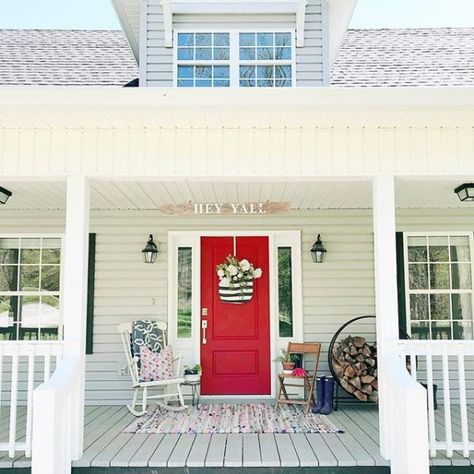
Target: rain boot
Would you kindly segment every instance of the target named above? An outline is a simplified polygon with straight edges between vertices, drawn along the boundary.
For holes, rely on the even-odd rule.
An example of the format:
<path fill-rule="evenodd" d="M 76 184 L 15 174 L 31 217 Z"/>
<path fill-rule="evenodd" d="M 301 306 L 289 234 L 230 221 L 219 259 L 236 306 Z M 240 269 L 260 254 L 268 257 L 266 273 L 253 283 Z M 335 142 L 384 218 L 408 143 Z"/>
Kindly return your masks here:
<path fill-rule="evenodd" d="M 314 413 L 319 413 L 324 403 L 324 396 L 325 380 L 325 376 L 321 376 L 323 377 L 317 377 L 316 381 L 316 385 L 317 403 L 313 406 L 312 411 Z"/>
<path fill-rule="evenodd" d="M 328 415 L 332 412 L 333 408 L 333 403 L 334 383 L 334 379 L 331 375 L 325 378 L 324 385 L 324 403 L 322 407 L 319 412 L 320 414 L 324 415 Z"/>

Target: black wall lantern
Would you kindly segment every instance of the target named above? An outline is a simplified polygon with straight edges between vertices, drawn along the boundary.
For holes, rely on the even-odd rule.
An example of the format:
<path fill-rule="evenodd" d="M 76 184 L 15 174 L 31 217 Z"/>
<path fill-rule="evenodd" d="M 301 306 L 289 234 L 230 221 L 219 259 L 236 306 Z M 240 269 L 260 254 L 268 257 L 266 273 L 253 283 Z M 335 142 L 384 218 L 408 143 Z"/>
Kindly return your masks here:
<path fill-rule="evenodd" d="M 157 247 L 153 240 L 153 235 L 151 234 L 150 233 L 148 241 L 145 248 L 142 250 L 142 254 L 144 258 L 144 262 L 146 263 L 150 263 L 151 264 L 156 262 L 158 251 Z"/>
<path fill-rule="evenodd" d="M 454 191 L 462 202 L 467 201 L 474 201 L 474 183 L 464 183 L 456 188 Z"/>
<path fill-rule="evenodd" d="M 320 235 L 319 233 L 316 241 L 313 245 L 311 249 L 311 253 L 313 262 L 316 263 L 323 263 L 325 259 L 327 251 L 324 246 L 322 241 L 321 240 Z"/>
<path fill-rule="evenodd" d="M 4 205 L 12 195 L 12 192 L 0 186 L 0 204 Z"/>

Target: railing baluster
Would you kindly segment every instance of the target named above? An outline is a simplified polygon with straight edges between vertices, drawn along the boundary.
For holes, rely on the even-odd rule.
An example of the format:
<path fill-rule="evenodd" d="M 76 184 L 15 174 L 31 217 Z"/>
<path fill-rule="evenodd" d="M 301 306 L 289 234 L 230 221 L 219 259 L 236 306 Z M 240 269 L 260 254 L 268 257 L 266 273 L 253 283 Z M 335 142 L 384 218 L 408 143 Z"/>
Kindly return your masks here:
<path fill-rule="evenodd" d="M 12 458 L 15 456 L 15 450 L 17 414 L 18 379 L 19 363 L 18 347 L 17 345 L 12 356 L 12 371 L 11 380 L 10 413 L 9 436 L 9 457 Z"/>
<path fill-rule="evenodd" d="M 450 392 L 449 369 L 449 361 L 448 356 L 447 345 L 445 342 L 442 347 L 442 359 L 443 381 L 444 409 L 445 430 L 446 442 L 446 455 L 449 459 L 453 456 L 452 437 L 452 428 L 451 411 Z"/>
<path fill-rule="evenodd" d="M 4 346 L 0 345 L 0 415 L 1 417 L 2 407 L 2 393 L 3 375 L 3 347 Z"/>
<path fill-rule="evenodd" d="M 426 365 L 427 375 L 428 409 L 429 434 L 430 456 L 435 458 L 436 454 L 436 430 L 434 408 L 433 380 L 433 372 L 432 353 L 431 344 L 428 342 L 426 345 Z"/>
<path fill-rule="evenodd" d="M 26 440 L 25 457 L 31 457 L 32 424 L 33 412 L 33 401 L 34 379 L 35 355 L 35 345 L 30 348 L 31 353 L 28 356 L 28 368 L 27 391 L 27 408 L 26 431 Z"/>
<path fill-rule="evenodd" d="M 464 345 L 460 343 L 458 351 L 458 373 L 459 381 L 460 403 L 461 427 L 462 433 L 463 457 L 469 457 L 469 444 L 468 421 L 466 398 L 465 368 L 464 357 Z"/>

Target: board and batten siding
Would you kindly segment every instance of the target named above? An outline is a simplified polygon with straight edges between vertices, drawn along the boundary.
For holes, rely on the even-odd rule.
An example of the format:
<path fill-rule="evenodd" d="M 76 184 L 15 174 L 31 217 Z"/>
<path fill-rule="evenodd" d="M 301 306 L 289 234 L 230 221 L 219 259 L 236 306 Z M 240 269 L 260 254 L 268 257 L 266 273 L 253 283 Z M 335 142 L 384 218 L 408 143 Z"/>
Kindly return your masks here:
<path fill-rule="evenodd" d="M 123 404 L 131 400 L 130 378 L 119 373 L 125 361 L 116 325 L 144 316 L 167 320 L 167 231 L 236 229 L 261 230 L 302 230 L 302 257 L 304 336 L 305 341 L 318 341 L 324 343 L 320 364 L 320 373 L 327 373 L 327 348 L 333 334 L 341 324 L 356 316 L 374 314 L 374 286 L 372 212 L 368 210 L 329 210 L 325 211 L 296 211 L 284 216 L 248 217 L 166 217 L 154 211 L 93 211 L 91 219 L 91 232 L 97 232 L 94 335 L 94 354 L 87 356 L 86 399 L 87 404 Z M 474 230 L 472 210 L 420 210 L 398 210 L 397 215 L 397 228 L 401 231 L 457 231 Z M 1 211 L 0 234 L 17 233 L 51 233 L 64 232 L 64 215 L 63 211 L 7 212 Z M 149 233 L 153 233 L 160 252 L 157 263 L 153 265 L 144 265 L 140 252 Z M 320 265 L 312 263 L 309 250 L 319 232 L 328 251 L 327 261 Z M 469 400 L 474 401 L 474 361 L 466 361 L 466 379 Z M 363 326 L 369 338 L 375 334 L 374 322 L 370 322 Z M 455 370 L 451 376 L 456 379 Z"/>
<path fill-rule="evenodd" d="M 140 84 L 145 86 L 160 87 L 173 87 L 173 48 L 165 47 L 164 42 L 164 32 L 162 8 L 160 0 L 149 0 L 141 4 L 144 11 L 140 14 L 143 16 L 142 25 L 146 25 L 146 30 L 141 33 L 140 56 Z M 322 86 L 324 81 L 323 66 L 326 62 L 324 58 L 323 46 L 326 33 L 323 24 L 323 9 L 321 0 L 309 0 L 306 9 L 304 40 L 304 47 L 296 48 L 296 86 Z M 173 19 L 173 28 L 191 30 L 195 28 L 199 30 L 207 29 L 211 30 L 228 29 L 254 29 L 255 31 L 277 29 L 287 29 L 291 31 L 295 31 L 296 22 L 294 14 L 245 14 L 214 15 L 206 14 L 174 14 Z"/>

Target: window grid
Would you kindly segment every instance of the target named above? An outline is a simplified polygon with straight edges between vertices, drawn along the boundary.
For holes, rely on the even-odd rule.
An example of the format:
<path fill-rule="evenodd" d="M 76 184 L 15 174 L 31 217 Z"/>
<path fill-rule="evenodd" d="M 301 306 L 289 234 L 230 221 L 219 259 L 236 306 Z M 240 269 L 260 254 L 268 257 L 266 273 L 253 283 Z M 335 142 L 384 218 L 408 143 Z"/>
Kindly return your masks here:
<path fill-rule="evenodd" d="M 293 87 L 295 79 L 295 45 L 294 32 L 286 29 L 269 31 L 259 30 L 194 31 L 182 30 L 175 32 L 174 77 L 176 87 Z M 212 35 L 214 45 L 214 35 L 223 34 L 229 34 L 229 60 L 201 59 L 196 59 L 196 55 L 193 53 L 192 59 L 181 59 L 180 51 L 185 47 L 180 44 L 180 35 L 198 35 L 202 34 Z M 259 46 L 255 45 L 256 59 L 241 59 L 240 44 L 240 34 L 255 35 L 257 43 L 257 35 L 271 35 L 273 39 L 273 45 L 268 47 L 273 50 L 273 57 L 277 56 L 277 51 L 281 50 L 286 59 L 257 59 L 257 53 Z M 227 66 L 229 71 L 226 77 L 217 77 L 212 70 L 211 77 L 202 78 L 196 76 L 198 71 L 194 68 L 207 66 Z M 287 43 L 280 45 L 278 38 L 287 38 Z M 241 77 L 241 72 L 246 71 L 247 77 Z M 183 71 L 183 66 L 187 66 L 189 68 Z M 205 72 L 209 76 L 209 69 Z"/>
<path fill-rule="evenodd" d="M 474 276 L 472 261 L 473 257 L 473 237 L 471 233 L 408 233 L 404 234 L 405 266 L 405 281 L 407 325 L 407 333 L 414 338 L 413 329 L 417 327 L 421 335 L 423 326 L 427 329 L 427 338 L 432 338 L 434 333 L 442 334 L 444 326 L 449 329 L 450 339 L 455 339 L 456 331 L 460 333 L 462 328 L 469 333 L 468 340 L 473 337 L 474 326 L 473 322 L 474 308 L 474 292 L 473 288 Z M 432 306 L 432 295 L 447 295 L 449 313 L 448 318 L 439 318 L 433 319 Z M 427 300 L 427 319 L 412 318 L 411 301 L 411 295 L 426 295 Z M 419 289 L 411 288 L 410 268 L 417 265 L 426 266 L 427 274 L 426 282 L 427 288 Z M 461 303 L 461 295 L 469 295 L 470 319 L 461 317 L 455 318 L 453 306 L 453 296 L 458 296 Z M 409 249 L 416 247 L 408 245 L 411 238 L 418 239 L 424 239 L 426 251 L 426 260 L 410 261 Z M 442 265 L 447 266 L 449 288 L 432 288 L 433 276 L 432 271 L 438 264 L 440 269 Z M 457 284 L 458 288 L 453 286 L 454 279 L 453 270 L 455 265 L 469 265 L 468 277 L 469 281 L 469 288 L 461 288 L 461 283 Z M 457 258 L 453 261 L 453 250 L 456 246 L 452 239 L 465 238 L 468 245 L 469 259 Z M 447 247 L 447 260 L 437 261 L 431 259 L 430 248 L 436 248 Z M 431 242 L 439 238 L 446 239 L 446 245 L 432 244 Z M 460 278 L 461 273 L 458 268 L 457 278 Z M 464 308 L 460 307 L 461 313 Z"/>
<path fill-rule="evenodd" d="M 14 263 L 0 261 L 0 271 L 10 268 L 16 272 L 14 283 L 15 290 L 0 289 L 0 315 L 3 311 L 6 320 L 0 322 L 0 339 L 7 337 L 8 328 L 13 328 L 13 335 L 15 340 L 21 340 L 20 334 L 21 330 L 27 328 L 23 323 L 25 300 L 37 301 L 38 307 L 36 325 L 28 327 L 31 339 L 32 329 L 37 329 L 36 336 L 38 340 L 44 339 L 45 335 L 51 335 L 55 338 L 62 337 L 62 316 L 61 299 L 62 289 L 61 275 L 62 238 L 58 236 L 39 237 L 33 236 L 5 236 L 0 238 L 0 242 L 16 242 L 15 246 L 0 247 L 6 250 L 17 250 L 17 255 Z M 59 319 L 55 325 L 46 327 L 43 318 L 43 301 L 51 302 L 55 297 L 57 301 L 57 309 L 59 313 Z M 35 288 L 25 289 L 22 280 L 24 269 L 38 267 L 38 279 L 37 288 L 35 283 Z M 45 267 L 58 270 L 57 288 L 51 290 L 43 289 L 46 284 L 43 280 Z M 45 261 L 44 250 L 58 250 L 59 263 Z M 28 263 L 24 261 L 24 251 L 38 251 L 38 257 L 35 263 Z M 47 241 L 55 241 L 57 245 L 49 248 Z M 38 245 L 24 244 L 28 241 L 37 241 Z M 11 311 L 15 311 L 14 316 L 10 316 Z"/>

